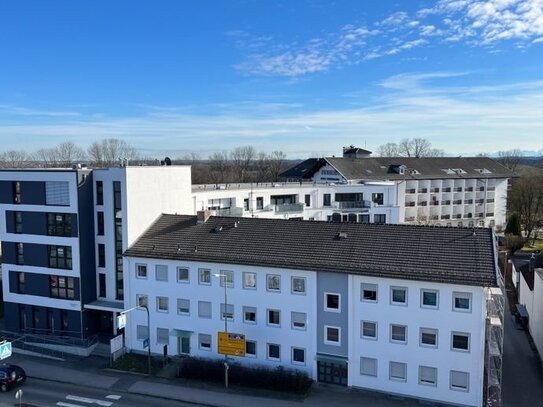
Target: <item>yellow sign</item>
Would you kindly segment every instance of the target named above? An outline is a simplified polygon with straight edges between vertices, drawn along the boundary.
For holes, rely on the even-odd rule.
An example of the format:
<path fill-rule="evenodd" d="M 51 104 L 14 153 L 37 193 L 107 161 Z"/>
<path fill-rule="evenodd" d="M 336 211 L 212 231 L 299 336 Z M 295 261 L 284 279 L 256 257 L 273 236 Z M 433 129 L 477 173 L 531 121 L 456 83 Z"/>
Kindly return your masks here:
<path fill-rule="evenodd" d="M 218 332 L 218 353 L 231 356 L 245 357 L 245 346 L 246 340 L 244 334 L 233 333 L 227 332 Z"/>

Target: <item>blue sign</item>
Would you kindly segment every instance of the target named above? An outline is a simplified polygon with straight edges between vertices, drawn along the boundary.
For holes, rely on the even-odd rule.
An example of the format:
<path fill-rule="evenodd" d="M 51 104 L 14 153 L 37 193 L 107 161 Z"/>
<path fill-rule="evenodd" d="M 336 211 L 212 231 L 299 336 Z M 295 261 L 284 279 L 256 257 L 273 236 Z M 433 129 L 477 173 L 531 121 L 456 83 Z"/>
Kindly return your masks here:
<path fill-rule="evenodd" d="M 145 338 L 147 339 L 144 339 L 143 343 L 143 347 L 144 349 L 148 347 L 149 347 L 149 338 Z"/>
<path fill-rule="evenodd" d="M 10 342 L 4 342 L 0 344 L 0 360 L 10 357 L 12 354 L 12 343 Z"/>

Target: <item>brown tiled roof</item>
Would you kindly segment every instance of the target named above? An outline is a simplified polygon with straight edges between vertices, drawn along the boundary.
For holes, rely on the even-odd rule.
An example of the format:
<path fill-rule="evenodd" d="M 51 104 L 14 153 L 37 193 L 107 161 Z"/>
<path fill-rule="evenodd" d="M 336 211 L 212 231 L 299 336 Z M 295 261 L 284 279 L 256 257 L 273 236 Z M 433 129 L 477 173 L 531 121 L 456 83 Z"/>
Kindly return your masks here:
<path fill-rule="evenodd" d="M 163 215 L 125 252 L 125 256 L 186 261 L 202 261 L 206 262 L 274 267 L 343 273 L 480 286 L 495 286 L 496 282 L 492 231 L 488 229 L 447 228 L 407 225 L 342 224 L 313 221 L 294 221 L 250 218 L 212 217 L 205 223 L 197 224 L 196 216 L 174 215 Z M 340 231 L 346 235 L 345 239 L 338 238 Z"/>

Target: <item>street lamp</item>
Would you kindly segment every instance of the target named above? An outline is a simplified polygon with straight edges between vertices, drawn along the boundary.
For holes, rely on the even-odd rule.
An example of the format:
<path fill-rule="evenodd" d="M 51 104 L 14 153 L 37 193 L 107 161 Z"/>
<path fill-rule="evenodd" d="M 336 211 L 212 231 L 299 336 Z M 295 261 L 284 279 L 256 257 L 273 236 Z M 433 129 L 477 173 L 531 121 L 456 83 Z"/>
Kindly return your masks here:
<path fill-rule="evenodd" d="M 151 345 L 150 336 L 151 331 L 150 328 L 150 315 L 149 310 L 147 304 L 143 305 L 138 305 L 129 309 L 125 310 L 123 310 L 120 314 L 120 315 L 124 315 L 136 309 L 143 308 L 146 310 L 147 315 L 148 337 L 147 336 L 148 344 L 148 374 L 151 375 L 151 352 L 150 343 Z"/>
<path fill-rule="evenodd" d="M 227 274 L 223 272 L 218 274 L 214 274 L 215 277 L 220 277 L 220 281 L 222 281 L 224 288 L 224 309 L 223 313 L 224 323 L 225 324 L 224 328 L 226 335 L 228 331 L 227 320 L 228 320 L 227 313 L 227 309 L 228 305 L 227 300 Z M 225 354 L 225 360 L 224 364 L 225 372 L 225 388 L 228 388 L 228 372 L 229 368 L 228 361 L 228 355 Z"/>

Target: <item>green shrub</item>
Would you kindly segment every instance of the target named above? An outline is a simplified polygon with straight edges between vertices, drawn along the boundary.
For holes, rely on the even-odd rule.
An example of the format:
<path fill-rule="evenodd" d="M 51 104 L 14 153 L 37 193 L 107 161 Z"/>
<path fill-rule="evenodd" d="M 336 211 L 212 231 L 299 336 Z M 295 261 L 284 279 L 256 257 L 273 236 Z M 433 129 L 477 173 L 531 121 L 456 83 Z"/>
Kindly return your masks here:
<path fill-rule="evenodd" d="M 505 233 L 506 235 L 511 234 L 511 235 L 520 236 L 522 235 L 521 231 L 520 216 L 516 213 L 512 213 L 507 222 L 506 228 L 505 229 Z"/>

